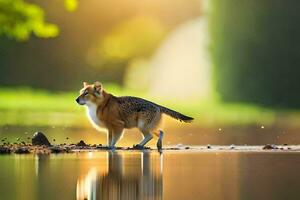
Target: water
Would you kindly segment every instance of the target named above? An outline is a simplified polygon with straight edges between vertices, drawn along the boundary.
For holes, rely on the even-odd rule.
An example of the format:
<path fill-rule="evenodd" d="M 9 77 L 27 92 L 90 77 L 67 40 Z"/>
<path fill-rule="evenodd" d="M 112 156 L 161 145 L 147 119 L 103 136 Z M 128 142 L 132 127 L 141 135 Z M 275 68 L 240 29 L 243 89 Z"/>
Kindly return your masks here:
<path fill-rule="evenodd" d="M 161 155 L 156 152 L 132 152 L 126 151 L 106 152 L 85 152 L 68 154 L 50 155 L 0 155 L 0 199 L 12 200 L 61 199 L 110 199 L 114 200 L 121 199 L 156 199 L 177 200 L 186 199 L 228 199 L 232 200 L 243 199 L 300 199 L 300 181 L 298 173 L 300 166 L 300 153 L 247 153 L 235 152 L 231 153 L 221 152 L 187 152 L 175 151 L 165 152 Z"/>

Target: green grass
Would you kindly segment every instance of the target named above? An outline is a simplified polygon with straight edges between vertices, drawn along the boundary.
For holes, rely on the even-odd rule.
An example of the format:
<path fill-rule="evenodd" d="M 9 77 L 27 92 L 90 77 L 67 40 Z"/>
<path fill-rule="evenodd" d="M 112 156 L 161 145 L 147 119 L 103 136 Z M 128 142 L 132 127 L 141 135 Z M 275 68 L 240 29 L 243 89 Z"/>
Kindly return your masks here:
<path fill-rule="evenodd" d="M 83 125 L 82 120 L 85 116 L 85 112 L 83 107 L 76 104 L 75 99 L 79 92 L 71 92 L 55 93 L 39 90 L 34 90 L 27 88 L 2 88 L 0 91 L 0 125 L 35 125 L 58 126 L 79 126 Z M 291 119 L 289 123 L 299 123 L 299 111 L 281 111 L 263 108 L 254 105 L 238 104 L 225 104 L 215 100 L 196 100 L 188 99 L 184 101 L 172 100 L 163 100 L 140 93 L 121 89 L 113 85 L 108 85 L 106 89 L 116 95 L 129 95 L 138 96 L 152 100 L 160 104 L 179 111 L 195 118 L 195 124 L 212 126 L 216 124 L 235 125 L 258 124 L 273 124 L 279 114 L 285 113 L 286 117 Z"/>

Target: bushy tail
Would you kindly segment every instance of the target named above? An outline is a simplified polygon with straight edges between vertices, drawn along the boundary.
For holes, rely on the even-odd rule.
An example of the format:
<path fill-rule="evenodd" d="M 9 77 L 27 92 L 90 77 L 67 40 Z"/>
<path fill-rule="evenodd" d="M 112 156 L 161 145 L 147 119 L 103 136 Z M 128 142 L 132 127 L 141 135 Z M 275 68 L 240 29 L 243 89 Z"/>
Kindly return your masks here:
<path fill-rule="evenodd" d="M 184 115 L 178 112 L 162 106 L 160 106 L 160 109 L 162 113 L 164 113 L 177 120 L 187 122 L 185 123 L 189 123 L 192 122 L 194 118 Z"/>

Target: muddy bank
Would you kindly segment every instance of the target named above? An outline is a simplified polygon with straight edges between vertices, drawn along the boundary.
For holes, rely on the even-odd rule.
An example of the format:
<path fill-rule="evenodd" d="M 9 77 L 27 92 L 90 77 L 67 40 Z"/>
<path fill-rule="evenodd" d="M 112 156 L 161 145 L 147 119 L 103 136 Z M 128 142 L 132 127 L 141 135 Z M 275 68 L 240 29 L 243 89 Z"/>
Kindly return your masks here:
<path fill-rule="evenodd" d="M 146 147 L 143 149 L 137 149 L 133 147 L 116 147 L 115 149 L 111 149 L 106 146 L 99 145 L 93 144 L 94 145 L 89 144 L 81 145 L 80 142 L 77 144 L 63 144 L 51 146 L 42 145 L 22 144 L 8 144 L 0 145 L 0 154 L 13 154 L 11 153 L 20 154 L 27 154 L 31 153 L 38 154 L 47 154 L 70 153 L 92 151 L 146 151 L 157 151 L 157 148 Z M 225 146 L 212 145 L 202 146 L 194 146 L 179 145 L 175 146 L 170 146 L 164 147 L 160 152 L 168 151 L 181 152 L 243 152 L 300 152 L 300 145 L 275 145 L 253 146 L 249 146 L 245 145 L 241 146 L 233 146 L 235 145 Z"/>
<path fill-rule="evenodd" d="M 71 153 L 85 151 L 114 151 L 118 150 L 129 151 L 157 151 L 161 152 L 166 151 L 179 151 L 202 152 L 213 151 L 218 152 L 222 152 L 226 151 L 231 152 L 282 152 L 300 152 L 300 145 L 295 145 L 281 144 L 283 145 L 268 144 L 259 146 L 247 145 L 222 145 L 224 146 L 216 145 L 196 146 L 192 146 L 180 144 L 173 146 L 157 146 L 162 149 L 160 149 L 149 147 L 134 146 L 132 147 L 119 147 L 111 148 L 107 146 L 100 144 L 88 144 L 82 140 L 75 144 L 67 144 L 65 143 L 57 145 L 52 145 L 47 138 L 44 133 L 40 132 L 36 132 L 31 139 L 31 143 L 26 143 L 22 141 L 18 143 L 13 143 L 5 142 L 5 137 L 2 141 L 3 143 L 0 147 L 0 154 L 9 154 L 13 153 L 18 154 L 27 154 L 31 153 L 40 154 L 48 154 L 55 153 L 53 154 L 64 153 Z"/>

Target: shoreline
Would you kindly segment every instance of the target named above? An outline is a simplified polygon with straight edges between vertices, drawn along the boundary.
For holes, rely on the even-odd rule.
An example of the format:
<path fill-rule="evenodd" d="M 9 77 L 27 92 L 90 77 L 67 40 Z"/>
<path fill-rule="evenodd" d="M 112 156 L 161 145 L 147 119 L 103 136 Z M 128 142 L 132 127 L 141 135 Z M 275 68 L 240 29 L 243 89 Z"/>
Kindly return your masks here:
<path fill-rule="evenodd" d="M 300 145 L 286 145 L 288 144 L 280 145 L 269 144 L 265 145 L 203 145 L 195 146 L 191 145 L 187 145 L 165 146 L 159 151 L 155 148 L 150 147 L 146 147 L 142 149 L 138 149 L 131 147 L 117 147 L 114 149 L 110 149 L 106 146 L 98 145 L 88 145 L 90 144 L 79 145 L 80 143 L 76 144 L 64 144 L 49 146 L 43 145 L 21 144 L 8 144 L 0 145 L 0 155 L 7 154 L 56 154 L 67 153 L 90 152 L 117 151 L 139 152 L 148 151 L 157 151 L 161 153 L 165 152 L 202 153 L 207 153 L 211 152 L 218 153 L 241 153 L 245 152 L 258 153 L 290 153 L 294 152 L 296 153 L 300 153 Z"/>

